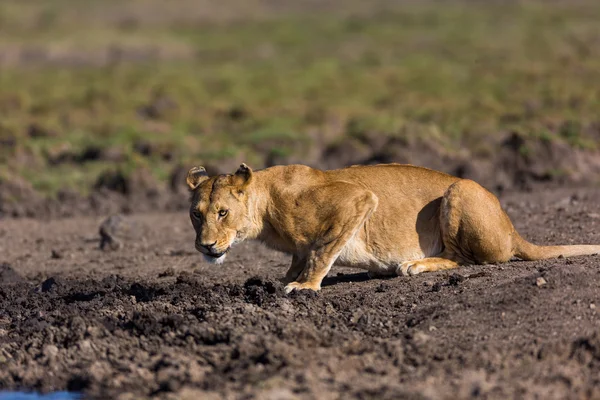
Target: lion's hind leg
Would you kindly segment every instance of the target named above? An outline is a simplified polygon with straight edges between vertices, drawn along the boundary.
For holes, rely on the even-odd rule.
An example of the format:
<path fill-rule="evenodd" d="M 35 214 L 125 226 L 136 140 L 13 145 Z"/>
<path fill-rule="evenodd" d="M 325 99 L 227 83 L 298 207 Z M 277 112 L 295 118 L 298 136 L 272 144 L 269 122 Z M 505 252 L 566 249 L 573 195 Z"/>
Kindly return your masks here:
<path fill-rule="evenodd" d="M 400 264 L 396 271 L 398 275 L 410 276 L 425 272 L 432 272 L 456 268 L 459 264 L 451 259 L 440 257 L 430 257 L 417 260 L 407 261 Z"/>
<path fill-rule="evenodd" d="M 460 265 L 482 264 L 502 262 L 508 261 L 513 256 L 512 239 L 514 232 L 512 224 L 502 209 L 496 197 L 481 186 L 475 182 L 463 179 L 456 182 L 448 188 L 442 199 L 440 211 L 440 228 L 444 250 L 438 256 L 403 262 L 397 269 L 398 275 L 414 275 L 424 272 L 431 272 L 455 268 Z"/>
<path fill-rule="evenodd" d="M 515 233 L 514 227 L 495 196 L 480 185 L 470 180 L 462 179 L 450 186 L 443 197 L 440 211 L 440 225 L 445 256 L 441 256 L 457 261 L 462 265 L 482 264 L 506 262 L 514 255 L 513 237 Z"/>

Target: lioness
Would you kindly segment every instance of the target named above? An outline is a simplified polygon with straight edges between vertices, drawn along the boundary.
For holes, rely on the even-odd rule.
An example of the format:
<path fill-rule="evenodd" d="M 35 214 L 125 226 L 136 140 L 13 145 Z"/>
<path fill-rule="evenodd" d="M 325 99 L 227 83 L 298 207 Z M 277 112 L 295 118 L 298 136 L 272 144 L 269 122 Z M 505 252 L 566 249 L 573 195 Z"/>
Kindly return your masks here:
<path fill-rule="evenodd" d="M 259 239 L 270 247 L 293 255 L 291 266 L 285 276 L 286 292 L 298 289 L 319 290 L 323 279 L 334 263 L 368 270 L 373 275 L 414 275 L 422 272 L 449 269 L 462 265 L 506 262 L 514 256 L 526 260 L 537 260 L 561 256 L 586 255 L 600 253 L 600 245 L 538 246 L 524 240 L 517 232 L 495 196 L 475 182 L 421 167 L 395 164 L 356 166 L 335 170 L 324 171 L 301 165 L 277 166 L 254 172 L 243 163 L 234 174 L 209 177 L 204 167 L 195 167 L 189 170 L 186 181 L 192 193 L 190 215 L 196 234 L 195 247 L 211 262 L 222 263 L 230 246 L 245 239 Z"/>

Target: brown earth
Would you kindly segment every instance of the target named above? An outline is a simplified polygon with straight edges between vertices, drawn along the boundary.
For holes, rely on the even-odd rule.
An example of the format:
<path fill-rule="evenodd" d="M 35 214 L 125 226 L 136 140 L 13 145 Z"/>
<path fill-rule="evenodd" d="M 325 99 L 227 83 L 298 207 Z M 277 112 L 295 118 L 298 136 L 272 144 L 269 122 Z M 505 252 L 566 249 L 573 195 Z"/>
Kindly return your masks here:
<path fill-rule="evenodd" d="M 450 271 L 382 280 L 369 280 L 364 272 L 335 267 L 321 292 L 284 293 L 277 279 L 283 275 L 290 258 L 251 242 L 236 246 L 223 266 L 206 265 L 193 248 L 193 232 L 186 212 L 133 215 L 115 219 L 103 227 L 104 235 L 118 235 L 121 247 L 100 249 L 99 218 L 46 219 L 43 213 L 30 218 L 0 220 L 0 388 L 48 391 L 69 389 L 84 392 L 89 398 L 249 398 L 282 399 L 305 398 L 542 398 L 600 398 L 600 297 L 600 259 L 596 256 L 533 262 L 516 261 L 501 265 L 463 267 Z M 600 243 L 600 188 L 538 190 L 530 193 L 505 192 L 500 199 L 522 234 L 536 243 Z"/>

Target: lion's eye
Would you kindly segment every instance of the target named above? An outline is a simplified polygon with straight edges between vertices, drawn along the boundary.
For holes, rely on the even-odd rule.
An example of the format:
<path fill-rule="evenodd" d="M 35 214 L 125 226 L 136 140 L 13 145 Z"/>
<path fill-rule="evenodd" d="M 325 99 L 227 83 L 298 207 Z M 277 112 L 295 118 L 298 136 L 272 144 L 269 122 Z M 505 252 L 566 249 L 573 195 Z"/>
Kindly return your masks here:
<path fill-rule="evenodd" d="M 194 210 L 192 213 L 193 217 L 199 220 L 201 220 L 202 216 L 202 213 L 198 210 Z"/>
<path fill-rule="evenodd" d="M 221 218 L 222 218 L 228 215 L 228 210 L 220 210 L 218 213 Z"/>

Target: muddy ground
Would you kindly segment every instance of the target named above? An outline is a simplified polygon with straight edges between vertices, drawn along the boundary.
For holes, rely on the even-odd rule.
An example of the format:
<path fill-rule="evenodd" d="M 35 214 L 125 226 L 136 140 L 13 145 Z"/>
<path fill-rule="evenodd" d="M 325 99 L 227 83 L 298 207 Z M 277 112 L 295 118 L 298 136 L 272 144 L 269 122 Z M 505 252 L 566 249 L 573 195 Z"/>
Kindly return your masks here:
<path fill-rule="evenodd" d="M 285 295 L 277 279 L 283 275 L 290 259 L 252 242 L 236 246 L 223 266 L 207 265 L 193 249 L 193 233 L 186 212 L 131 215 L 125 218 L 131 232 L 117 251 L 99 251 L 98 218 L 46 219 L 43 213 L 32 219 L 0 219 L 0 390 L 83 391 L 89 398 L 250 398 L 273 399 L 314 398 L 540 398 L 600 398 L 600 258 L 595 256 L 534 262 L 512 262 L 502 265 L 462 267 L 455 270 L 382 280 L 369 280 L 363 271 L 334 267 L 321 293 L 302 292 Z M 567 188 L 504 193 L 500 199 L 522 234 L 536 243 L 600 243 L 600 188 Z"/>

